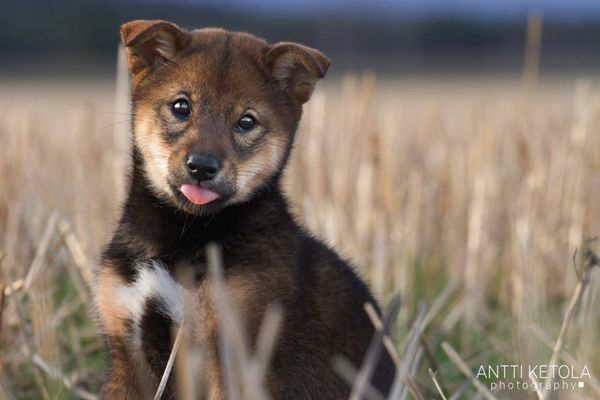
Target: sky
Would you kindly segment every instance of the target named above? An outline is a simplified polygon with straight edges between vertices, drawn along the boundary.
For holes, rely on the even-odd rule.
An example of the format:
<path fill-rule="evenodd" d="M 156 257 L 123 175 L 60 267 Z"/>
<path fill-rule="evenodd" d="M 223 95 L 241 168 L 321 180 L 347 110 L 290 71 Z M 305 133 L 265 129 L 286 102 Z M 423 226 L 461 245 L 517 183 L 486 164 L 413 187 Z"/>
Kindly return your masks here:
<path fill-rule="evenodd" d="M 567 21 L 600 20 L 600 0 L 250 0 L 203 0 L 203 4 L 211 4 L 229 8 L 235 8 L 239 11 L 249 10 L 255 12 L 282 14 L 302 14 L 318 12 L 337 13 L 353 13 L 357 14 L 370 13 L 409 18 L 420 17 L 452 16 L 473 18 L 494 19 L 522 19 L 532 11 L 538 11 L 547 19 Z"/>

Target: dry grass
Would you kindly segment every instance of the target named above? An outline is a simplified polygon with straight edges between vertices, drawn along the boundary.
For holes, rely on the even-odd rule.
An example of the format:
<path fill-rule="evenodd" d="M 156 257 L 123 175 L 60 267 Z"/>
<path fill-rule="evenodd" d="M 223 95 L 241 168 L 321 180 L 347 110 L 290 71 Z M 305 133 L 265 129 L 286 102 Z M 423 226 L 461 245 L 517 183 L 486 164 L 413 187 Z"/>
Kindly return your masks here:
<path fill-rule="evenodd" d="M 537 89 L 509 77 L 382 77 L 367 75 L 328 79 L 308 104 L 285 186 L 305 224 L 352 258 L 385 304 L 396 291 L 402 295 L 401 311 L 388 336 L 383 329 L 379 337 L 401 367 L 395 391 L 397 398 L 478 398 L 535 398 L 535 391 L 480 390 L 468 381 L 469 371 L 476 373 L 480 365 L 516 364 L 536 365 L 558 360 L 579 368 L 586 364 L 592 376 L 583 390 L 553 393 L 554 398 L 591 398 L 600 396 L 600 318 L 599 271 L 583 267 L 583 257 L 572 257 L 585 238 L 600 234 L 600 104 L 595 81 L 565 78 L 541 80 Z M 127 153 L 125 138 L 128 116 L 113 113 L 111 83 L 55 84 L 42 82 L 29 87 L 13 82 L 4 82 L 0 97 L 0 249 L 3 253 L 0 287 L 6 284 L 0 334 L 0 398 L 93 398 L 100 384 L 105 359 L 90 315 L 89 272 L 117 217 Z M 248 355 L 235 346 L 230 365 L 241 392 L 258 384 L 270 349 L 266 345 L 262 355 Z M 247 365 L 255 366 L 249 376 L 234 372 Z M 348 375 L 366 373 L 342 366 L 340 372 Z M 586 273 L 582 284 L 573 265 Z M 277 329 L 266 322 L 265 329 L 272 335 Z M 387 321 L 379 321 L 371 314 L 380 330 Z"/>

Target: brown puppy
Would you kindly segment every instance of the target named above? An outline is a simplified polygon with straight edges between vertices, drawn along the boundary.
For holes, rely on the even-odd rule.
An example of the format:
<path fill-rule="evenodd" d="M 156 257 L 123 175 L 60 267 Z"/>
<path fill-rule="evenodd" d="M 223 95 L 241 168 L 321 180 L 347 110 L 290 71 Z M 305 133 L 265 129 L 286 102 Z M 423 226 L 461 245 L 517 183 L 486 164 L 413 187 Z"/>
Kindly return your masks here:
<path fill-rule="evenodd" d="M 184 289 L 174 278 L 174 267 L 192 268 L 205 265 L 205 244 L 216 241 L 223 249 L 225 287 L 237 309 L 251 345 L 255 340 L 266 307 L 277 303 L 284 309 L 284 321 L 266 377 L 266 389 L 274 399 L 341 399 L 348 396 L 349 386 L 333 371 L 332 358 L 340 354 L 359 367 L 375 330 L 362 309 L 365 302 L 376 303 L 363 282 L 338 255 L 303 229 L 292 216 L 279 182 L 291 150 L 303 106 L 329 67 L 329 60 L 317 50 L 293 43 L 271 44 L 247 34 L 214 29 L 187 31 L 165 21 L 133 21 L 122 26 L 121 33 L 133 79 L 132 87 L 134 143 L 132 153 L 133 163 L 127 195 L 118 229 L 104 252 L 95 283 L 96 303 L 111 366 L 101 396 L 110 399 L 140 398 L 156 390 L 171 350 L 170 328 L 192 313 L 197 322 L 190 339 L 205 344 L 207 363 L 202 375 L 207 399 L 225 399 L 226 393 L 218 354 L 219 330 L 210 277 L 198 272 L 195 287 Z M 395 374 L 390 358 L 383 356 L 372 382 L 381 392 L 388 392 Z M 171 377 L 164 398 L 176 396 L 175 380 Z"/>

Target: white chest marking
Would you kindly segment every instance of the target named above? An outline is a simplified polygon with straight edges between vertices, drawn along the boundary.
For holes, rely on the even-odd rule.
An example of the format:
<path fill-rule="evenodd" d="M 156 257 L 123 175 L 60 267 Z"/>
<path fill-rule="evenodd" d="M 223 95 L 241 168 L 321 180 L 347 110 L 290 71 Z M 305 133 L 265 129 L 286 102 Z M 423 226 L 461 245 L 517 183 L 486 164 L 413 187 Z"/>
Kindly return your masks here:
<path fill-rule="evenodd" d="M 152 261 L 137 264 L 138 275 L 135 281 L 131 284 L 120 287 L 116 290 L 117 301 L 129 309 L 133 317 L 135 324 L 138 324 L 146 311 L 146 303 L 149 299 L 154 298 L 160 303 L 160 311 L 166 316 L 170 317 L 174 323 L 179 323 L 183 318 L 183 288 L 173 279 L 169 273 L 161 263 L 156 261 Z"/>

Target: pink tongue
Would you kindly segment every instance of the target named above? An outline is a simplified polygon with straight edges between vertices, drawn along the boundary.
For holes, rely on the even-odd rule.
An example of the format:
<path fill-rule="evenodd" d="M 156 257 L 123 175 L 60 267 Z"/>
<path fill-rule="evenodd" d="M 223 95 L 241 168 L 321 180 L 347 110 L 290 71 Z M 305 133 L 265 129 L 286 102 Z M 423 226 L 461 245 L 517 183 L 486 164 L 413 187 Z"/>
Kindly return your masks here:
<path fill-rule="evenodd" d="M 196 185 L 185 184 L 180 187 L 182 192 L 186 197 L 187 199 L 194 203 L 199 205 L 203 205 L 217 199 L 220 196 L 214 192 Z"/>

